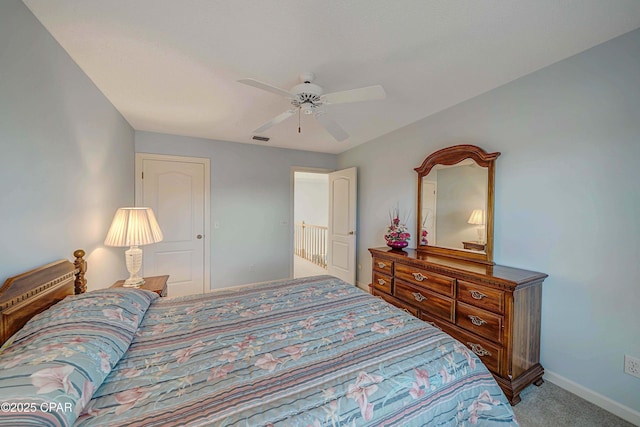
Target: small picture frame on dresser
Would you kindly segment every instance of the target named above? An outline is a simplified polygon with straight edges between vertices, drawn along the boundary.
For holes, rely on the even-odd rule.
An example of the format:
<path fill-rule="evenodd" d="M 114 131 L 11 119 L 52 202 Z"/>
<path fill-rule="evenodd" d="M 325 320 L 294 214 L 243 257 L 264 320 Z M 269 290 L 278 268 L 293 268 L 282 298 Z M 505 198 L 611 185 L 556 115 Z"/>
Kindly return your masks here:
<path fill-rule="evenodd" d="M 144 277 L 144 283 L 138 289 L 143 289 L 157 293 L 161 297 L 167 297 L 168 293 L 167 288 L 168 275 L 164 275 L 162 276 Z M 125 280 L 120 280 L 111 285 L 111 288 L 123 287 Z"/>

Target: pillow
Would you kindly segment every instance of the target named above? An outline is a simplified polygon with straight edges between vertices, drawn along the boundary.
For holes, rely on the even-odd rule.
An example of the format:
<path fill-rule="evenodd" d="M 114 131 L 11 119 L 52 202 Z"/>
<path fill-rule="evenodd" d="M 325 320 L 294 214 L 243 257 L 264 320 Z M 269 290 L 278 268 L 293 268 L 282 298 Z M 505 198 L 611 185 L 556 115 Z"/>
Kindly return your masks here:
<path fill-rule="evenodd" d="M 0 405 L 0 424 L 17 425 L 72 425 L 94 393 L 127 350 L 148 307 L 159 296 L 155 293 L 137 289 L 114 288 L 101 290 L 69 297 L 34 317 L 13 337 L 13 342 L 0 353 Z"/>

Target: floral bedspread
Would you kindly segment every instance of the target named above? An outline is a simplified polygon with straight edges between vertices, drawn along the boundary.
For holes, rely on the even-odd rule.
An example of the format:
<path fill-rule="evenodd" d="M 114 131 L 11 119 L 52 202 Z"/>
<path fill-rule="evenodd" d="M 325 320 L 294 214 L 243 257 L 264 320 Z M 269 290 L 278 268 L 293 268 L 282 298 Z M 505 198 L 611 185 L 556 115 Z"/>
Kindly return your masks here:
<path fill-rule="evenodd" d="M 76 421 L 76 425 L 180 426 L 187 425 L 239 426 L 338 426 L 383 425 L 415 426 L 484 425 L 517 425 L 511 408 L 492 376 L 472 352 L 449 336 L 377 298 L 330 276 L 275 282 L 191 297 L 157 299 L 149 307 L 128 351 L 103 382 Z"/>

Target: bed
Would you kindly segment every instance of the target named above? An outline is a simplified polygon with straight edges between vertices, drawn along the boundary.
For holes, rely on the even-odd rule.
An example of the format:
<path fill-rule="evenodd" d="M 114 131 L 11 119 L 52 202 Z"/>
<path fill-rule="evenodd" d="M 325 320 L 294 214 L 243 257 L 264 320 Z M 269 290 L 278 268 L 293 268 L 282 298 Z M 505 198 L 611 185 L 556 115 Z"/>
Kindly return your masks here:
<path fill-rule="evenodd" d="M 181 298 L 161 298 L 149 291 L 122 288 L 85 292 L 84 260 L 78 256 L 75 262 L 59 261 L 53 272 L 21 275 L 8 280 L 0 291 L 0 315 L 3 325 L 14 325 L 8 330 L 2 329 L 3 346 L 0 355 L 0 425 L 148 426 L 201 425 L 227 426 L 492 425 L 517 425 L 511 407 L 490 373 L 471 351 L 439 330 L 335 277 L 322 276 L 293 280 L 282 280 Z"/>

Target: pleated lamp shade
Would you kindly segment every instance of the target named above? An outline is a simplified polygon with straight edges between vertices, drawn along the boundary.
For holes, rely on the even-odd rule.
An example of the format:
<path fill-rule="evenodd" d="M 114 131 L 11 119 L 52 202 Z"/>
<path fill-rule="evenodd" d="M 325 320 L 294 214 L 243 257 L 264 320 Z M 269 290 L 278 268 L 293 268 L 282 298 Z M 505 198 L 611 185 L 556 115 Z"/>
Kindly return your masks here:
<path fill-rule="evenodd" d="M 470 224 L 477 225 L 481 225 L 485 223 L 484 216 L 484 211 L 481 209 L 474 209 L 471 214 L 468 220 L 469 225 Z"/>
<path fill-rule="evenodd" d="M 118 209 L 114 217 L 110 228 L 104 242 L 105 246 L 125 247 L 130 246 L 140 246 L 159 242 L 163 240 L 163 235 L 152 209 L 147 207 L 127 207 Z"/>

